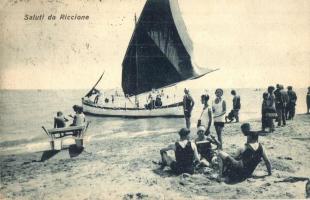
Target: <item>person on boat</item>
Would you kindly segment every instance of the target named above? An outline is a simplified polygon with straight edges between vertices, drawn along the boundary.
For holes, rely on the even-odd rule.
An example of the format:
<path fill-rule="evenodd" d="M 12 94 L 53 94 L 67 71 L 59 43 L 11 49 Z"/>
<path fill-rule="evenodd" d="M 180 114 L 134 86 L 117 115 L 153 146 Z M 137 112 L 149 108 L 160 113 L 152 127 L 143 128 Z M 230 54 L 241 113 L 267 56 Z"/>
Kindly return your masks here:
<path fill-rule="evenodd" d="M 209 95 L 201 95 L 201 102 L 203 105 L 203 109 L 197 124 L 198 128 L 199 126 L 203 126 L 206 127 L 206 131 L 205 133 L 207 136 L 210 132 L 210 130 L 212 122 L 213 119 L 211 105 L 210 107 L 208 103 L 209 99 Z"/>
<path fill-rule="evenodd" d="M 146 103 L 145 108 L 149 109 L 153 109 L 155 106 L 155 99 L 153 99 L 153 95 L 150 93 L 147 99 L 147 105 Z"/>
<path fill-rule="evenodd" d="M 66 122 L 70 121 L 62 115 L 64 114 L 60 111 L 59 112 L 58 110 L 57 115 L 54 119 L 54 128 L 61 128 L 66 127 Z"/>
<path fill-rule="evenodd" d="M 231 93 L 234 97 L 233 98 L 233 108 L 229 114 L 229 115 L 225 117 L 225 121 L 230 120 L 229 122 L 232 122 L 235 118 L 237 123 L 238 121 L 239 123 L 239 111 L 241 107 L 240 98 L 239 94 L 238 96 L 235 90 L 232 90 Z"/>
<path fill-rule="evenodd" d="M 100 93 L 100 91 L 95 88 L 94 88 L 90 91 L 89 92 L 89 93 L 85 96 L 89 98 L 94 95 Z"/>
<path fill-rule="evenodd" d="M 289 120 L 293 120 L 293 119 L 295 115 L 295 109 L 297 100 L 297 96 L 295 92 L 294 90 L 293 92 L 293 88 L 292 86 L 288 86 L 287 89 L 287 93 L 289 98 L 288 98 L 289 100 L 287 104 L 286 115 L 286 119 Z"/>
<path fill-rule="evenodd" d="M 139 100 L 137 96 L 135 96 L 135 104 L 136 108 L 139 108 Z"/>
<path fill-rule="evenodd" d="M 156 94 L 156 90 L 154 89 L 153 88 L 147 99 L 147 104 L 144 106 L 148 109 L 154 109 L 155 107 L 155 103 L 157 95 Z"/>
<path fill-rule="evenodd" d="M 269 132 L 273 132 L 275 130 L 274 127 L 274 118 L 275 120 L 278 116 L 276 111 L 275 102 L 274 90 L 275 90 L 274 86 L 269 86 L 267 90 L 268 92 L 268 96 L 266 102 L 266 107 L 265 111 L 266 111 L 265 115 L 267 119 L 267 125 L 269 128 Z"/>
<path fill-rule="evenodd" d="M 206 132 L 206 130 L 205 126 L 199 126 L 197 130 L 197 138 L 195 139 L 195 143 L 197 147 L 197 150 L 200 156 L 200 161 L 203 166 L 210 166 L 210 164 L 214 164 L 215 157 L 215 153 L 213 149 L 212 148 L 212 144 L 216 145 L 218 147 L 220 143 L 216 140 L 214 136 L 210 135 L 210 132 Z"/>
<path fill-rule="evenodd" d="M 162 167 L 169 166 L 174 173 L 178 175 L 184 173 L 193 174 L 194 172 L 194 161 L 196 160 L 197 163 L 200 163 L 200 160 L 196 145 L 194 142 L 189 140 L 189 138 L 190 130 L 186 128 L 182 128 L 179 132 L 180 140 L 172 144 L 167 147 L 160 150 L 161 157 L 162 161 Z M 173 160 L 169 155 L 168 157 L 167 151 L 171 150 L 175 152 L 175 160 Z"/>
<path fill-rule="evenodd" d="M 163 89 L 162 88 L 160 95 L 161 97 L 165 97 Z"/>
<path fill-rule="evenodd" d="M 222 137 L 222 133 L 224 126 L 226 110 L 226 103 L 224 99 L 222 98 L 223 94 L 223 90 L 219 88 L 218 87 L 215 92 L 216 97 L 212 104 L 213 117 L 214 125 L 218 138 L 219 143 L 220 141 L 220 147 L 218 148 L 222 149 L 223 142 Z"/>
<path fill-rule="evenodd" d="M 191 123 L 190 121 L 191 115 L 192 110 L 195 104 L 195 103 L 189 92 L 189 90 L 185 88 L 184 91 L 185 94 L 183 98 L 183 105 L 184 115 L 186 123 L 186 127 L 189 129 L 190 129 Z"/>
<path fill-rule="evenodd" d="M 156 97 L 155 103 L 155 107 L 161 107 L 162 106 L 162 102 L 161 97 L 162 96 L 158 95 Z"/>
<path fill-rule="evenodd" d="M 86 121 L 85 116 L 83 112 L 83 107 L 76 105 L 74 105 L 73 108 L 73 110 L 77 113 L 73 116 L 71 115 L 69 116 L 73 117 L 73 123 L 69 126 L 79 126 L 84 125 L 84 124 Z"/>
<path fill-rule="evenodd" d="M 309 114 L 310 112 L 310 87 L 308 87 L 308 90 L 306 98 L 307 108 L 307 114 Z"/>
<path fill-rule="evenodd" d="M 100 100 L 103 96 L 103 93 L 99 91 L 98 92 L 95 98 L 94 99 L 94 104 L 98 104 L 99 98 Z"/>
<path fill-rule="evenodd" d="M 261 143 L 258 142 L 258 136 L 259 136 L 258 132 L 251 131 L 250 123 L 246 123 L 242 124 L 241 128 L 243 135 L 247 137 L 247 141 L 243 147 L 239 149 L 235 157 L 232 156 L 223 151 L 219 151 L 218 154 L 220 170 L 220 177 L 224 177 L 229 182 L 242 181 L 251 176 L 254 171 L 263 158 L 268 172 L 268 176 L 272 174 L 272 168 L 269 160 L 267 156 L 266 151 Z"/>

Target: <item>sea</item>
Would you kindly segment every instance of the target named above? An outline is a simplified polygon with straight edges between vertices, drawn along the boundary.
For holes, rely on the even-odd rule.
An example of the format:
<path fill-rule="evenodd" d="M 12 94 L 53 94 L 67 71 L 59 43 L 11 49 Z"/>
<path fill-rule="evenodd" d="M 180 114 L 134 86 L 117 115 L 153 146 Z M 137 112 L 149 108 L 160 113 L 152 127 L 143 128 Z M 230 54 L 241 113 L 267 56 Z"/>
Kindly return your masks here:
<path fill-rule="evenodd" d="M 0 90 L 0 155 L 6 155 L 30 152 L 44 151 L 50 148 L 49 139 L 41 127 L 53 128 L 53 121 L 57 111 L 62 111 L 66 116 L 73 113 L 72 106 L 76 104 L 81 106 L 81 99 L 87 92 L 87 90 Z M 87 120 L 91 122 L 88 130 L 86 134 L 86 144 L 98 140 L 103 139 L 129 137 L 142 137 L 146 135 L 154 135 L 166 132 L 176 133 L 178 129 L 185 126 L 185 121 L 181 118 L 156 118 L 140 119 L 120 118 L 100 117 L 86 116 Z M 240 120 L 243 122 L 261 118 L 261 111 L 262 95 L 265 89 L 235 89 L 241 98 Z M 194 130 L 202 108 L 200 101 L 200 95 L 207 93 L 211 95 L 211 101 L 214 97 L 214 90 L 194 89 L 190 91 L 195 101 L 195 106 L 192 115 L 192 130 Z M 306 112 L 306 98 L 307 88 L 295 89 L 298 97 L 296 109 L 297 114 Z M 230 94 L 230 89 L 224 89 L 224 98 L 227 103 L 227 109 L 229 113 L 232 106 L 232 97 Z M 182 91 L 177 91 L 177 98 L 182 99 Z M 64 142 L 71 143 L 70 139 Z"/>

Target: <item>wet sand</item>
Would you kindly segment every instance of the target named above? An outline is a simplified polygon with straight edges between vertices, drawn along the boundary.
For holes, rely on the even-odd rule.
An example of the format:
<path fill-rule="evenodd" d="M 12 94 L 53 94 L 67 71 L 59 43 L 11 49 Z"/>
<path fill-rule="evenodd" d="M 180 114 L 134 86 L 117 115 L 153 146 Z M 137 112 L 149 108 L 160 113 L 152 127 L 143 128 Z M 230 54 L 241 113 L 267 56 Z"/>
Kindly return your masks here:
<path fill-rule="evenodd" d="M 191 198 L 195 199 L 238 198 L 262 198 L 266 199 L 285 198 L 305 198 L 305 187 L 306 181 L 297 180 L 291 177 L 310 177 L 310 115 L 299 115 L 292 121 L 288 121 L 288 126 L 277 128 L 275 132 L 259 139 L 266 149 L 273 168 L 273 176 L 265 176 L 267 172 L 263 162 L 258 166 L 252 177 L 238 184 L 232 184 L 220 183 L 214 180 L 210 180 L 206 174 L 195 174 L 191 176 L 174 176 L 168 168 L 160 170 L 158 165 L 151 162 L 160 160 L 159 149 L 175 141 L 178 137 L 177 132 L 159 132 L 142 135 L 133 135 L 129 137 L 119 137 L 97 136 L 96 140 L 85 141 L 85 149 L 81 152 L 72 146 L 67 146 L 61 151 L 52 152 L 50 151 L 0 156 L 1 170 L 1 178 L 0 199 L 184 199 Z M 240 124 L 233 123 L 225 125 L 224 132 L 224 151 L 232 153 L 246 141 L 240 131 Z M 258 119 L 250 121 L 254 130 L 260 130 L 260 124 Z M 194 128 L 191 136 L 195 136 Z M 214 129 L 211 134 L 215 134 Z"/>

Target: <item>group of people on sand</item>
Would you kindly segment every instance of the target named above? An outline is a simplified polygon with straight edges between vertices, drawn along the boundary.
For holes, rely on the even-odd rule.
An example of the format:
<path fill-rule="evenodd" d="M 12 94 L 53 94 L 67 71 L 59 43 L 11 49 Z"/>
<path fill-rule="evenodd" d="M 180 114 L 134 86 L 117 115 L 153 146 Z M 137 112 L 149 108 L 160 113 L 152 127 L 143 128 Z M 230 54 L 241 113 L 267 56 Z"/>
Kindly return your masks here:
<path fill-rule="evenodd" d="M 220 142 L 206 130 L 205 126 L 199 126 L 197 129 L 197 137 L 193 140 L 190 139 L 190 130 L 186 128 L 182 128 L 179 132 L 180 139 L 167 147 L 160 150 L 161 158 L 161 163 L 162 169 L 168 166 L 177 175 L 184 173 L 193 174 L 195 170 L 201 167 L 210 167 L 214 169 L 219 169 L 218 176 L 214 178 L 228 182 L 236 182 L 244 180 L 252 175 L 253 172 L 259 163 L 263 160 L 267 169 L 268 175 L 271 175 L 271 165 L 264 148 L 262 144 L 258 142 L 259 132 L 251 131 L 250 124 L 246 123 L 241 125 L 241 131 L 246 138 L 246 142 L 244 146 L 240 148 L 234 157 L 219 149 Z M 167 151 L 174 151 L 175 159 L 174 159 L 168 155 Z M 216 150 L 211 146 L 217 146 Z"/>
<path fill-rule="evenodd" d="M 278 127 L 282 126 L 286 126 L 286 120 L 293 120 L 295 116 L 295 109 L 297 100 L 297 96 L 295 91 L 294 91 L 292 86 L 288 86 L 286 91 L 283 85 L 277 83 L 276 88 L 273 86 L 269 86 L 266 92 L 263 93 L 263 99 L 261 112 L 262 114 L 262 130 L 265 131 L 269 127 L 269 132 L 273 132 L 275 129 L 274 120 L 276 120 Z"/>
<path fill-rule="evenodd" d="M 191 113 L 195 104 L 195 103 L 189 92 L 188 88 L 184 90 L 183 106 L 186 123 L 186 128 L 182 128 L 179 132 L 180 139 L 167 147 L 160 150 L 162 167 L 169 166 L 174 173 L 179 174 L 186 173 L 193 174 L 195 170 L 200 167 L 210 167 L 215 169 L 219 169 L 218 179 L 228 181 L 240 181 L 252 175 L 253 172 L 262 159 L 264 161 L 269 175 L 271 175 L 271 165 L 266 153 L 266 151 L 258 141 L 258 139 L 260 132 L 251 130 L 250 124 L 246 123 L 241 125 L 241 131 L 246 138 L 246 142 L 244 146 L 238 150 L 237 155 L 234 157 L 221 150 L 223 147 L 222 132 L 225 122 L 232 122 L 234 118 L 239 123 L 239 111 L 241 107 L 240 97 L 235 90 L 230 91 L 233 96 L 233 108 L 230 115 L 225 117 L 226 111 L 226 101 L 222 98 L 223 94 L 223 90 L 219 88 L 215 90 L 216 97 L 210 107 L 209 103 L 209 95 L 205 94 L 201 95 L 201 102 L 203 105 L 203 109 L 197 123 L 197 137 L 193 140 L 190 139 L 190 124 Z M 216 138 L 210 134 L 210 130 L 212 123 L 214 120 L 214 126 L 218 137 Z M 175 159 L 169 156 L 167 152 L 171 150 L 174 151 Z"/>
<path fill-rule="evenodd" d="M 86 121 L 85 116 L 83 112 L 83 107 L 76 105 L 75 106 L 74 104 L 73 109 L 75 113 L 74 115 L 70 115 L 68 116 L 74 119 L 70 125 L 71 126 L 79 126 L 84 125 L 84 124 Z M 58 110 L 57 115 L 54 119 L 54 128 L 62 128 L 66 127 L 66 123 L 70 120 L 69 119 L 68 120 L 60 110 L 59 112 Z"/>
<path fill-rule="evenodd" d="M 203 108 L 197 123 L 197 126 L 202 126 L 206 127 L 206 132 L 210 132 L 210 129 L 213 121 L 214 126 L 218 137 L 219 144 L 219 148 L 222 149 L 223 140 L 222 139 L 222 133 L 225 123 L 231 122 L 235 119 L 239 123 L 239 112 L 241 107 L 240 98 L 237 94 L 235 90 L 232 90 L 231 93 L 233 96 L 233 108 L 229 114 L 225 116 L 227 107 L 226 102 L 223 98 L 223 93 L 224 93 L 223 89 L 219 88 L 215 90 L 215 94 L 216 98 L 213 101 L 211 106 L 209 103 L 210 96 L 207 94 L 203 94 L 201 97 L 201 103 L 203 104 Z M 194 100 L 190 94 L 189 90 L 185 88 L 184 91 L 183 103 L 184 115 L 187 129 L 190 129 L 191 125 L 191 115 L 193 108 L 195 104 Z"/>
<path fill-rule="evenodd" d="M 201 101 L 203 105 L 203 109 L 201 114 L 197 123 L 197 135 L 195 139 L 190 139 L 191 114 L 195 103 L 187 88 L 184 91 L 183 105 L 186 124 L 187 128 L 183 128 L 178 132 L 179 136 L 179 140 L 165 148 L 160 150 L 162 168 L 170 167 L 173 172 L 178 175 L 184 173 L 193 174 L 198 167 L 209 167 L 219 169 L 218 179 L 230 182 L 241 181 L 250 177 L 260 162 L 264 160 L 268 175 L 272 175 L 272 168 L 265 149 L 258 139 L 261 133 L 264 133 L 266 128 L 269 128 L 270 133 L 274 131 L 274 120 L 276 119 L 279 126 L 286 126 L 286 120 L 293 120 L 295 115 L 295 109 L 297 100 L 297 96 L 292 86 L 288 86 L 286 91 L 283 85 L 277 84 L 276 88 L 270 85 L 267 90 L 263 95 L 262 112 L 262 131 L 252 131 L 249 123 L 245 123 L 241 125 L 241 131 L 246 138 L 245 145 L 236 152 L 236 156 L 232 156 L 223 151 L 223 142 L 221 133 L 224 126 L 225 121 L 235 119 L 239 123 L 239 111 L 241 107 L 240 97 L 235 90 L 230 91 L 233 96 L 233 108 L 230 114 L 225 117 L 226 109 L 226 101 L 222 98 L 223 94 L 223 89 L 216 89 L 215 93 L 216 97 L 211 106 L 209 104 L 209 95 L 205 94 L 201 96 Z M 210 134 L 210 128 L 214 120 L 214 126 L 218 137 L 217 139 Z M 309 113 L 310 107 L 310 86 L 306 97 L 307 105 L 307 113 Z M 168 155 L 168 151 L 174 151 L 175 159 Z"/>

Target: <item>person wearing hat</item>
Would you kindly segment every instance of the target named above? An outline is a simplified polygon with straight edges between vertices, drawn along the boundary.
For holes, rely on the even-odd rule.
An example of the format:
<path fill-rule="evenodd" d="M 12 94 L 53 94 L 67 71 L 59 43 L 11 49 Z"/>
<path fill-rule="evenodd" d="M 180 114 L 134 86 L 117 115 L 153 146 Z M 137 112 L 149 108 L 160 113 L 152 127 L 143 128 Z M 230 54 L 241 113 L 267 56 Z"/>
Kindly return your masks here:
<path fill-rule="evenodd" d="M 195 103 L 193 99 L 189 93 L 189 90 L 185 88 L 184 91 L 185 94 L 183 98 L 183 104 L 184 114 L 186 125 L 186 126 L 189 130 L 191 125 L 190 119 L 191 117 L 191 113 Z"/>
<path fill-rule="evenodd" d="M 295 114 L 295 109 L 297 100 L 297 96 L 295 92 L 294 90 L 293 92 L 293 88 L 292 86 L 288 86 L 287 88 L 287 92 L 289 99 L 288 97 L 288 101 L 286 109 L 286 119 L 288 120 L 292 120 L 294 118 Z"/>
<path fill-rule="evenodd" d="M 238 150 L 236 158 L 222 151 L 219 151 L 218 154 L 220 170 L 220 176 L 225 178 L 229 182 L 241 181 L 251 176 L 254 171 L 258 165 L 261 161 L 263 159 L 267 169 L 269 175 L 273 174 L 272 173 L 271 165 L 266 153 L 266 151 L 261 143 L 258 142 L 259 132 L 251 131 L 250 123 L 242 124 L 241 128 L 243 135 L 247 137 L 247 140 L 244 146 Z"/>
<path fill-rule="evenodd" d="M 223 140 L 222 139 L 222 133 L 224 126 L 226 110 L 226 103 L 224 99 L 222 98 L 223 94 L 223 90 L 219 88 L 215 90 L 215 93 L 216 97 L 212 104 L 213 118 L 215 128 L 218 138 L 218 142 L 219 140 L 220 144 L 219 148 L 222 149 Z"/>
<path fill-rule="evenodd" d="M 195 160 L 199 163 L 200 163 L 200 159 L 198 153 L 197 148 L 195 143 L 189 140 L 189 136 L 190 130 L 186 128 L 182 128 L 179 132 L 180 140 L 172 144 L 167 147 L 160 150 L 161 157 L 162 161 L 162 167 L 169 166 L 172 170 L 172 171 L 178 175 L 184 173 L 194 174 L 194 161 Z M 168 157 L 167 151 L 169 151 L 172 150 L 175 152 L 175 160 L 173 160 L 169 155 Z"/>
<path fill-rule="evenodd" d="M 197 147 L 197 150 L 200 156 L 201 160 L 201 164 L 205 166 L 209 166 L 209 165 L 214 163 L 214 152 L 212 148 L 212 144 L 216 145 L 217 146 L 220 144 L 215 138 L 214 136 L 210 135 L 210 132 L 206 132 L 206 128 L 203 126 L 199 126 L 197 130 L 197 138 L 195 139 L 195 143 Z"/>

